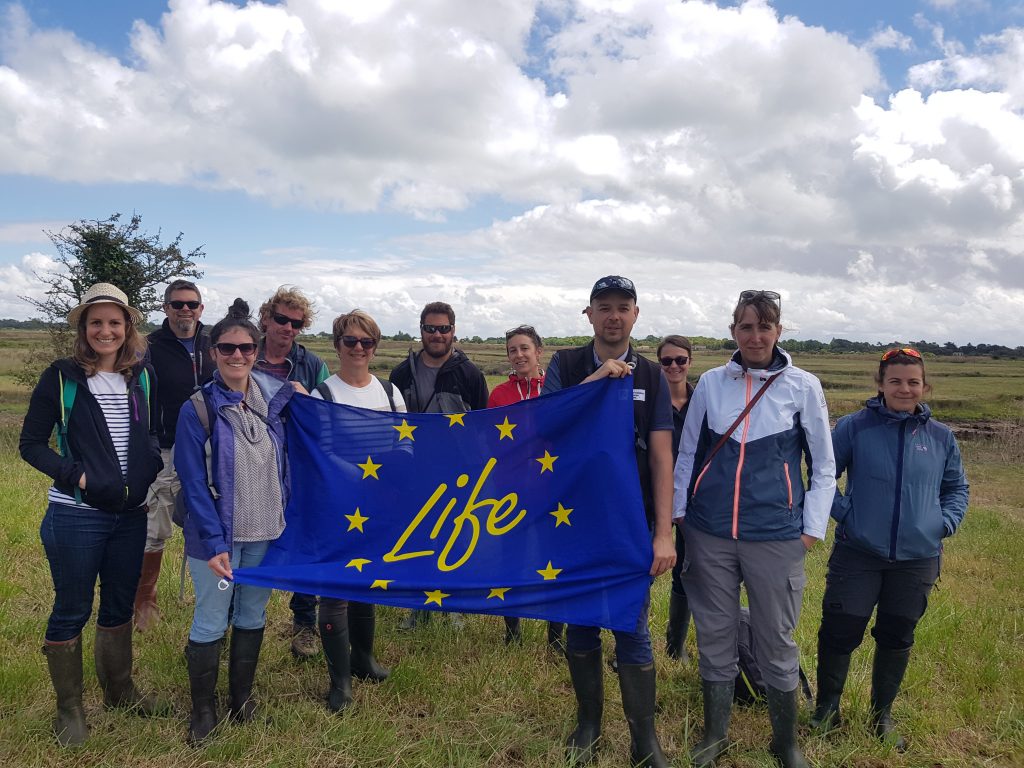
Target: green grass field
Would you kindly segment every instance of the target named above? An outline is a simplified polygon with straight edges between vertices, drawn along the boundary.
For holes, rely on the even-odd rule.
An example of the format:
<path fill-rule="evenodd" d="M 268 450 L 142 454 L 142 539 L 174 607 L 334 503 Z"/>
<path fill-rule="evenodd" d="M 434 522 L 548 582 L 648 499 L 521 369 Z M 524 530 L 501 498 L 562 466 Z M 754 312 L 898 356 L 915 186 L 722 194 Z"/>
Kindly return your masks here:
<path fill-rule="evenodd" d="M 4 499 L 0 511 L 0 765 L 7 766 L 520 766 L 562 766 L 562 744 L 574 721 L 574 700 L 566 668 L 543 649 L 543 625 L 526 621 L 524 644 L 506 649 L 499 618 L 472 616 L 458 633 L 442 618 L 409 635 L 398 632 L 399 610 L 379 609 L 378 649 L 381 660 L 392 668 L 392 677 L 380 686 L 356 683 L 354 707 L 343 717 L 331 715 L 321 702 L 328 682 L 322 659 L 300 664 L 289 656 L 287 595 L 274 593 L 257 685 L 269 722 L 225 728 L 206 748 L 189 750 L 183 744 L 188 708 L 188 684 L 182 652 L 191 616 L 190 597 L 177 598 L 181 537 L 172 538 L 159 586 L 164 620 L 154 632 L 136 638 L 136 681 L 173 699 L 176 716 L 146 720 L 103 709 L 91 659 L 93 628 L 86 629 L 86 711 L 93 732 L 85 748 L 70 753 L 57 748 L 50 732 L 53 698 L 40 647 L 53 591 L 38 534 L 48 480 L 17 458 L 16 437 L 27 396 L 11 379 L 33 342 L 0 334 L 0 486 Z M 1019 551 L 1024 537 L 1024 487 L 1019 478 L 1024 456 L 1024 362 L 929 360 L 937 418 L 984 428 L 962 443 L 972 486 L 971 508 L 959 533 L 948 542 L 941 579 L 920 628 L 905 687 L 893 711 L 912 748 L 904 755 L 888 751 L 866 733 L 870 662 L 870 637 L 855 656 L 843 706 L 850 724 L 829 738 L 801 733 L 811 765 L 865 768 L 1011 767 L 1024 765 L 1024 563 Z M 658 728 L 663 746 L 676 765 L 687 765 L 686 752 L 701 730 L 699 681 L 695 664 L 681 665 L 666 658 L 661 640 L 666 619 L 669 580 L 663 576 L 655 586 L 651 622 L 658 668 Z M 834 416 L 853 410 L 872 392 L 870 358 L 801 356 L 796 362 L 822 377 Z M 757 709 L 735 711 L 731 732 L 735 745 L 719 763 L 722 768 L 770 766 L 768 714 Z M 797 634 L 804 665 L 813 679 L 815 641 L 828 548 L 821 544 L 810 553 L 803 615 Z M 603 747 L 598 767 L 626 765 L 629 742 L 615 676 L 607 672 Z M 506 366 L 500 347 L 466 347 L 496 384 Z M 405 355 L 406 345 L 388 343 L 377 358 L 386 370 Z M 721 363 L 726 356 L 697 354 L 695 374 Z M 692 629 L 687 646 L 696 652 Z"/>

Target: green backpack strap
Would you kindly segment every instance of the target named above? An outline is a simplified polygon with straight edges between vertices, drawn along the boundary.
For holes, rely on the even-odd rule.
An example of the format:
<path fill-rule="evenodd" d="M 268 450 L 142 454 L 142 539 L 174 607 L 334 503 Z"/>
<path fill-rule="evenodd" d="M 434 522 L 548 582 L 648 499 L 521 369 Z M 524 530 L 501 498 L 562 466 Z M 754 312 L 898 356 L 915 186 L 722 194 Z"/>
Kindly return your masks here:
<path fill-rule="evenodd" d="M 57 429 L 57 445 L 62 457 L 71 458 L 70 447 L 68 441 L 68 427 L 70 418 L 77 392 L 78 383 L 73 380 L 65 380 L 62 373 L 58 372 L 60 391 L 60 419 Z M 76 503 L 82 504 L 81 489 L 76 485 L 74 493 Z"/>
<path fill-rule="evenodd" d="M 147 368 L 143 367 L 140 376 L 140 384 L 144 393 L 146 403 L 149 427 L 151 428 L 151 424 L 150 389 L 150 376 Z"/>

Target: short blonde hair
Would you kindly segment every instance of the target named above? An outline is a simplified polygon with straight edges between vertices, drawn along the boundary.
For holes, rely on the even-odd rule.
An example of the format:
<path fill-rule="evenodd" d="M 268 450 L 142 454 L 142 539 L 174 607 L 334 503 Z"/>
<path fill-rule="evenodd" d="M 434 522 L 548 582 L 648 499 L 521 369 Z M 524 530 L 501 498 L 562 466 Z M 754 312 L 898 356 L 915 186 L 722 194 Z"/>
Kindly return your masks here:
<path fill-rule="evenodd" d="M 337 317 L 333 323 L 333 346 L 337 349 L 348 326 L 352 325 L 356 326 L 379 344 L 381 337 L 381 331 L 374 319 L 366 312 L 360 309 L 355 309 Z"/>
<path fill-rule="evenodd" d="M 259 322 L 261 330 L 265 331 L 273 315 L 277 310 L 277 305 L 283 305 L 293 310 L 300 310 L 303 314 L 303 329 L 308 328 L 311 324 L 315 315 L 311 301 L 298 289 L 293 286 L 282 285 L 277 290 L 274 295 L 261 305 L 259 312 Z"/>

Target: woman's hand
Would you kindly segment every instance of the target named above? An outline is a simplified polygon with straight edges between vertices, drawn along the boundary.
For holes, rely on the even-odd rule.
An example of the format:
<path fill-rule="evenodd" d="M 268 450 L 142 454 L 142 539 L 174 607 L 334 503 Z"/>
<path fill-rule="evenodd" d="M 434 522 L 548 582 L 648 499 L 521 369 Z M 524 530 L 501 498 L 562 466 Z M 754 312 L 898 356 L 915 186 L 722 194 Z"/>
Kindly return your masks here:
<path fill-rule="evenodd" d="M 816 538 L 807 534 L 801 534 L 801 540 L 805 546 L 805 550 L 809 550 L 820 540 Z"/>
<path fill-rule="evenodd" d="M 225 552 L 219 554 L 208 560 L 208 566 L 218 577 L 230 580 L 232 577 L 232 572 L 229 553 Z"/>
<path fill-rule="evenodd" d="M 78 482 L 78 487 L 83 490 L 87 489 L 86 488 L 86 476 L 84 472 L 83 472 Z"/>
<path fill-rule="evenodd" d="M 302 384 L 296 381 L 292 381 L 291 383 L 295 391 L 305 395 L 309 395 L 309 393 Z"/>
<path fill-rule="evenodd" d="M 652 565 L 649 573 L 652 577 L 656 577 L 672 569 L 675 564 L 676 558 L 675 548 L 671 533 L 667 533 L 663 535 L 656 535 L 653 540 L 653 556 Z"/>

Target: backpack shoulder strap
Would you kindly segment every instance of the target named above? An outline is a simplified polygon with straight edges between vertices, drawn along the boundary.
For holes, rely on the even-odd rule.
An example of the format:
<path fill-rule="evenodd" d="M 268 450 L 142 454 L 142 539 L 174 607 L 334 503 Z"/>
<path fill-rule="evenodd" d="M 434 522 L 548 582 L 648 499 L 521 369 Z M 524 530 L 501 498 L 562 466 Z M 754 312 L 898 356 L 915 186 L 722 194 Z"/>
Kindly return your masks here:
<path fill-rule="evenodd" d="M 211 434 L 210 413 L 210 408 L 202 389 L 198 389 L 189 398 L 193 404 L 200 422 L 208 438 Z"/>
<path fill-rule="evenodd" d="M 325 380 L 325 381 L 321 382 L 315 387 L 315 391 L 319 392 L 323 399 L 324 400 L 330 402 L 334 402 L 333 394 L 331 391 Z"/>
<path fill-rule="evenodd" d="M 144 394 L 150 429 L 152 425 L 152 415 L 150 411 L 151 393 L 150 395 L 151 387 L 150 377 L 148 368 L 142 367 L 139 379 L 140 385 Z"/>
<path fill-rule="evenodd" d="M 68 438 L 68 428 L 70 417 L 76 397 L 78 384 L 76 380 L 66 380 L 61 372 L 58 372 L 60 391 L 60 421 L 57 431 L 57 443 L 62 457 L 67 458 L 71 456 Z M 81 504 L 82 500 L 81 489 L 76 485 L 74 489 L 74 496 L 76 503 Z"/>
<path fill-rule="evenodd" d="M 394 386 L 390 381 L 377 376 L 375 376 L 381 384 L 387 396 L 390 408 L 392 412 L 396 412 L 396 404 L 394 398 Z"/>

